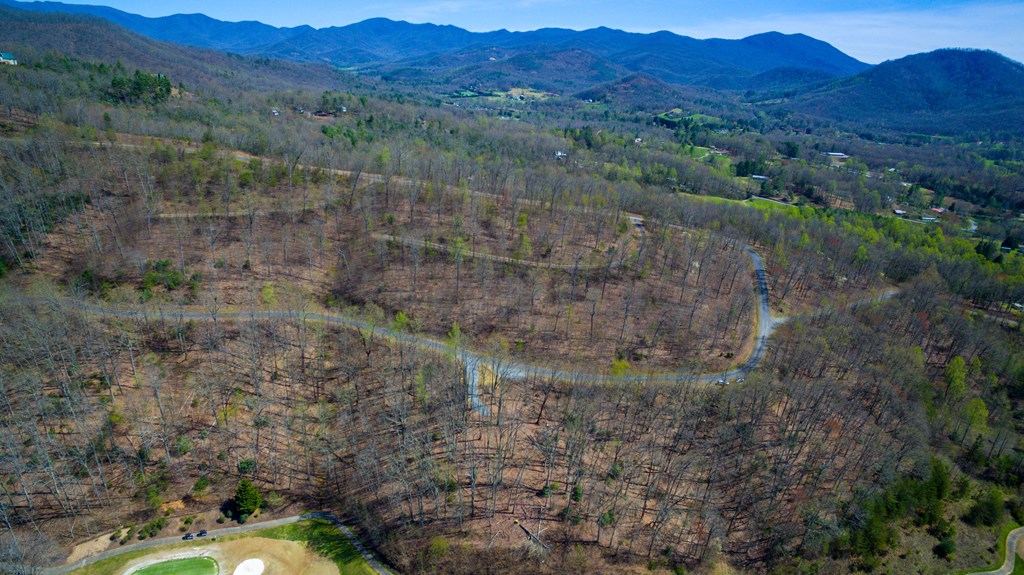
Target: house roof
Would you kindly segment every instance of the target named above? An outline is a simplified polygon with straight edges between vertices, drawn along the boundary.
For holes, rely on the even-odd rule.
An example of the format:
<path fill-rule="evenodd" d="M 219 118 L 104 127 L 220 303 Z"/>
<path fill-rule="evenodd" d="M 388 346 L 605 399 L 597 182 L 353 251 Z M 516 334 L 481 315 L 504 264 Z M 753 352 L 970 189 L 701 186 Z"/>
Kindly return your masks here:
<path fill-rule="evenodd" d="M 15 56 L 13 54 L 5 52 L 0 52 L 0 59 L 11 60 L 15 60 Z"/>

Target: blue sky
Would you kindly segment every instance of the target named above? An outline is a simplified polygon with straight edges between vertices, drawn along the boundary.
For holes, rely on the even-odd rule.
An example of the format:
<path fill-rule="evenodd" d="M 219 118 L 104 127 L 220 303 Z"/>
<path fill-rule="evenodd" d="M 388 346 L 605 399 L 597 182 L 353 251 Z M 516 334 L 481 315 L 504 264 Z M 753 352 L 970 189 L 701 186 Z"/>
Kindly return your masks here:
<path fill-rule="evenodd" d="M 815 2 L 789 0 L 766 2 L 751 0 L 502 0 L 383 0 L 372 2 L 351 2 L 332 0 L 174 0 L 62 0 L 69 3 L 107 5 L 132 13 L 153 16 L 198 12 L 227 21 L 256 20 L 277 26 L 310 25 L 316 27 L 339 26 L 374 17 L 454 25 L 478 32 L 497 29 L 528 30 L 546 27 L 581 29 L 603 26 L 637 32 L 664 30 L 699 38 L 737 38 L 772 30 L 788 33 L 803 33 L 828 42 L 852 56 L 870 63 L 943 47 L 965 47 L 991 49 L 1024 62 L 1024 1 L 906 0 L 822 0 Z"/>

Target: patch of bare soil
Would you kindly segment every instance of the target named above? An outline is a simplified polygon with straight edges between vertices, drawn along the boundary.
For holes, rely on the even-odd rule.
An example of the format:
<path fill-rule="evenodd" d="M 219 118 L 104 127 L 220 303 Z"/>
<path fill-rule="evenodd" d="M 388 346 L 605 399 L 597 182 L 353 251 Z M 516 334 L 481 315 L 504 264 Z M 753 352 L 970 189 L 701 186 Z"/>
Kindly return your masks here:
<path fill-rule="evenodd" d="M 256 537 L 229 541 L 218 541 L 204 542 L 189 549 L 178 549 L 158 551 L 128 563 L 120 573 L 128 575 L 146 566 L 165 561 L 204 556 L 212 558 L 218 562 L 221 574 L 230 574 L 246 560 L 255 559 L 261 560 L 265 566 L 264 573 L 277 573 L 293 575 L 338 575 L 339 572 L 335 564 L 311 551 L 302 544 L 297 542 Z"/>
<path fill-rule="evenodd" d="M 177 512 L 185 509 L 185 503 L 181 499 L 177 500 L 166 503 L 161 507 L 161 511 L 166 514 L 172 512 Z"/>
<path fill-rule="evenodd" d="M 83 559 L 100 553 L 108 549 L 111 543 L 110 537 L 112 533 L 105 533 L 75 546 L 70 555 L 66 558 L 65 564 L 71 564 Z"/>
<path fill-rule="evenodd" d="M 265 566 L 265 573 L 283 573 L 299 575 L 336 575 L 340 572 L 332 562 L 307 549 L 304 545 L 296 542 L 262 538 L 247 538 L 238 540 L 215 544 L 219 549 L 218 554 L 212 555 L 221 564 L 221 573 L 232 573 L 244 560 L 256 558 L 262 560 Z"/>

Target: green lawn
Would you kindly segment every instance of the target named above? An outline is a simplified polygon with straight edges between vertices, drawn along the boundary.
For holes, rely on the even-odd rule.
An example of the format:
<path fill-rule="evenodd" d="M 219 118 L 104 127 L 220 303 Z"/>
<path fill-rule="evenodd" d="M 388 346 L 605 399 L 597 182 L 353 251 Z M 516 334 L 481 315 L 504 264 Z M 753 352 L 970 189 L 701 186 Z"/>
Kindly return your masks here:
<path fill-rule="evenodd" d="M 330 521 L 320 520 L 312 520 L 284 526 L 254 531 L 241 534 L 218 537 L 218 541 L 228 541 L 253 537 L 261 537 L 307 543 L 310 549 L 319 553 L 336 564 L 341 575 L 375 575 L 375 572 L 339 530 Z M 215 543 L 208 539 L 174 543 L 156 548 L 135 550 L 109 558 L 71 572 L 71 575 L 116 575 L 122 573 L 125 566 L 132 560 L 161 551 L 177 548 L 203 546 Z M 214 570 L 185 571 L 178 560 L 154 565 L 138 572 L 137 575 L 212 575 L 218 573 L 215 565 Z"/>
<path fill-rule="evenodd" d="M 997 531 L 997 550 L 991 564 L 985 568 L 959 572 L 958 575 L 962 575 L 998 569 L 1002 565 L 1005 558 L 1007 539 L 1009 532 L 1021 526 L 1014 521 L 1010 520 L 999 527 Z M 1024 575 L 1024 566 L 1022 566 L 1022 560 L 1018 557 L 1014 564 L 1014 569 L 1011 575 Z"/>
<path fill-rule="evenodd" d="M 341 575 L 375 575 L 375 572 L 348 540 L 332 523 L 326 520 L 311 520 L 260 531 L 259 536 L 268 538 L 307 542 L 310 548 L 315 550 L 323 556 L 333 561 L 337 566 Z"/>
<path fill-rule="evenodd" d="M 136 571 L 134 575 L 217 575 L 219 572 L 218 564 L 212 559 L 207 557 L 196 557 L 183 559 L 167 561 L 155 564 Z"/>
<path fill-rule="evenodd" d="M 799 207 L 791 205 L 784 205 L 771 201 L 758 198 L 750 198 L 749 204 L 758 209 L 769 211 L 782 211 L 792 215 L 798 214 L 801 211 Z"/>

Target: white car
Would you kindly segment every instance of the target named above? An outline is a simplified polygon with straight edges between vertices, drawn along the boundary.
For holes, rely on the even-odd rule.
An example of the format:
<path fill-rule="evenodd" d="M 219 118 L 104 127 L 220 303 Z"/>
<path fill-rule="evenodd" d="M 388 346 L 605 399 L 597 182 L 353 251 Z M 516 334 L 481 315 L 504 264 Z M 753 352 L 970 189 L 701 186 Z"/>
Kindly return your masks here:
<path fill-rule="evenodd" d="M 729 383 L 726 379 L 722 378 L 723 379 L 718 379 L 716 382 L 717 385 L 728 385 Z"/>

